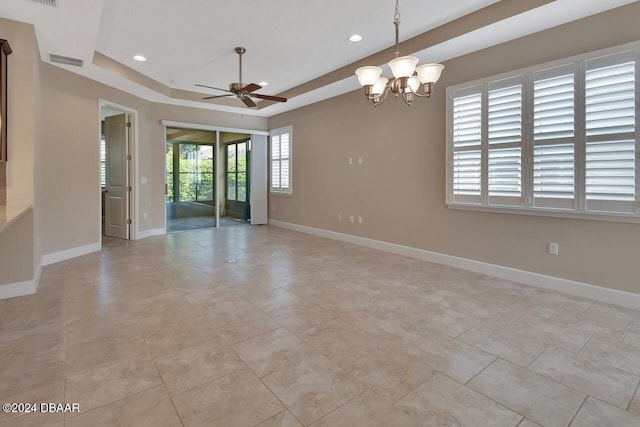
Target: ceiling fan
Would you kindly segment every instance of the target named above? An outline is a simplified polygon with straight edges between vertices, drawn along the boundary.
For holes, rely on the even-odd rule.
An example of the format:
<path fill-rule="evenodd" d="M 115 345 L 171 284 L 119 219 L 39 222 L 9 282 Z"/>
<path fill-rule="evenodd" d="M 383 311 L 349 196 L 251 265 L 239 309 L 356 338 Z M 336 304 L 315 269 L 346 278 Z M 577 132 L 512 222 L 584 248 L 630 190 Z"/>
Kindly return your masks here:
<path fill-rule="evenodd" d="M 228 94 L 211 96 L 201 98 L 204 100 L 224 97 L 235 96 L 243 102 L 248 107 L 256 107 L 257 105 L 251 98 L 261 99 L 279 102 L 286 102 L 287 98 L 282 97 L 258 94 L 253 92 L 262 88 L 262 86 L 254 83 L 250 83 L 245 86 L 242 82 L 242 56 L 246 51 L 246 49 L 242 47 L 236 47 L 235 51 L 239 56 L 239 82 L 230 84 L 228 90 L 196 83 L 196 86 L 204 87 L 221 91 L 228 92 Z"/>

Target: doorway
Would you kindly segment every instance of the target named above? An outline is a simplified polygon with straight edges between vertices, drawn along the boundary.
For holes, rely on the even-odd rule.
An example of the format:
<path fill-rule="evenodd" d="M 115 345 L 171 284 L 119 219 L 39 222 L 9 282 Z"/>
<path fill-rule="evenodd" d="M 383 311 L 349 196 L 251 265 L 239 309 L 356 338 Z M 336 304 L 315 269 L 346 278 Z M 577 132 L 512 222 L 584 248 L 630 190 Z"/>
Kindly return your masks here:
<path fill-rule="evenodd" d="M 192 199 L 182 201 L 189 204 L 189 208 L 199 209 L 199 213 L 184 216 L 200 217 L 201 222 L 190 227 L 181 227 L 182 230 L 198 229 L 204 227 L 219 227 L 243 225 L 268 224 L 267 205 L 268 184 L 267 177 L 268 132 L 264 131 L 227 128 L 208 125 L 162 120 L 161 124 L 165 127 L 165 138 L 164 142 L 166 175 L 165 232 L 180 231 L 175 225 L 174 219 L 176 210 L 171 204 L 179 203 L 184 194 L 182 190 L 176 195 L 176 185 L 185 186 L 184 177 L 181 183 L 179 170 L 193 173 L 196 177 L 204 171 L 204 160 L 210 161 L 207 171 L 212 169 L 213 178 L 209 179 L 202 176 L 195 178 L 196 183 L 211 182 L 211 187 L 198 189 L 198 200 Z M 196 152 L 191 154 L 192 158 L 200 156 L 200 163 L 190 167 L 180 163 L 179 156 L 180 150 Z M 213 217 L 211 213 L 211 201 L 202 199 L 199 196 L 207 193 L 213 187 Z M 200 146 L 208 146 L 206 150 L 213 146 L 212 158 L 200 154 L 206 149 Z M 174 151 L 174 144 L 195 145 L 200 148 L 181 148 L 180 145 Z"/>
<path fill-rule="evenodd" d="M 132 199 L 131 174 L 132 166 L 131 145 L 133 137 L 132 132 L 132 113 L 110 105 L 100 104 L 100 175 L 101 197 L 101 235 L 122 239 L 132 239 L 131 223 Z"/>
<path fill-rule="evenodd" d="M 215 201 L 216 177 L 216 132 L 167 127 L 166 132 L 166 215 L 168 232 L 208 228 L 216 227 Z"/>

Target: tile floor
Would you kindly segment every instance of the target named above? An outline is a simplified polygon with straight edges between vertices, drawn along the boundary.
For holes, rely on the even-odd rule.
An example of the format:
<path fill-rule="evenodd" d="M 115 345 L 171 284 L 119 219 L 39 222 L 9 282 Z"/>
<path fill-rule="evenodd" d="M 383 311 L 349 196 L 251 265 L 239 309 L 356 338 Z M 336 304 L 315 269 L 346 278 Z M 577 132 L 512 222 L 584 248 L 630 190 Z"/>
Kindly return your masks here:
<path fill-rule="evenodd" d="M 640 313 L 422 261 L 266 226 L 184 232 L 132 242 L 105 239 L 103 251 L 44 268 L 37 295 L 0 301 L 0 401 L 5 402 L 78 402 L 81 414 L 0 414 L 0 426 L 301 426 L 574 426 L 640 426 Z"/>

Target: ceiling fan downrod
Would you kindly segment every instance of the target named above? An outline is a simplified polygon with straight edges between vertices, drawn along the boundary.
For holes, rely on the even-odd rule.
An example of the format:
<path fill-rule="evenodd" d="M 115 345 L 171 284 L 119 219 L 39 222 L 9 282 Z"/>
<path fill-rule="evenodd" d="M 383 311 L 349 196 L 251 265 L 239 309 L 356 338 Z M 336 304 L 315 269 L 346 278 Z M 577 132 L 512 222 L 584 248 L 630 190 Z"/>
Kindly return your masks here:
<path fill-rule="evenodd" d="M 243 82 L 242 73 L 242 56 L 246 51 L 247 50 L 243 47 L 237 47 L 236 46 L 235 51 L 239 56 L 239 82 L 230 84 L 230 90 L 233 91 L 238 91 L 238 92 L 242 90 L 244 86 L 242 82 Z"/>

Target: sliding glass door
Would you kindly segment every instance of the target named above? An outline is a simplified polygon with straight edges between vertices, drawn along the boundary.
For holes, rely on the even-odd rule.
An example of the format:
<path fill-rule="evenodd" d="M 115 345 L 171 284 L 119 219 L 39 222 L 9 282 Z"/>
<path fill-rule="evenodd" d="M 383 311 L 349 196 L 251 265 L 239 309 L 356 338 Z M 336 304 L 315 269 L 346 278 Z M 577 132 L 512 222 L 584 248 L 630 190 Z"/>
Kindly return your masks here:
<path fill-rule="evenodd" d="M 226 144 L 226 157 L 225 164 L 226 168 L 225 217 L 229 219 L 246 222 L 250 220 L 250 179 L 249 175 L 250 167 L 250 149 L 251 145 L 250 140 L 245 140 Z M 226 221 L 232 224 L 233 221 Z"/>
<path fill-rule="evenodd" d="M 215 207 L 216 167 L 215 132 L 184 129 L 167 128 L 166 165 L 166 175 L 167 231 L 178 231 L 214 227 L 216 223 Z"/>

